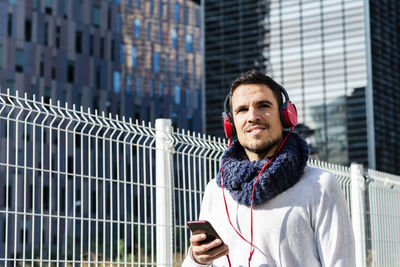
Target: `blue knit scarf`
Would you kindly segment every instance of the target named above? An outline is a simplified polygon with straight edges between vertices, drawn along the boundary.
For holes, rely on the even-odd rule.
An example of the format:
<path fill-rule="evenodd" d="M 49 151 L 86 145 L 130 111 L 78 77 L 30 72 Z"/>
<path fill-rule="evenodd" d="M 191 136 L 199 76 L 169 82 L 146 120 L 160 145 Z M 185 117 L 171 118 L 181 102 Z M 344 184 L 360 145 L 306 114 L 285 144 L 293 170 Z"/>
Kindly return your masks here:
<path fill-rule="evenodd" d="M 309 154 L 309 149 L 307 144 L 301 136 L 293 131 L 288 137 L 280 152 L 276 157 L 261 174 L 256 186 L 254 194 L 254 205 L 262 203 L 271 199 L 295 185 L 303 175 Z M 251 205 L 251 197 L 254 183 L 256 178 L 268 159 L 250 162 L 246 154 L 244 149 L 236 139 L 227 151 L 223 154 L 222 161 L 224 186 L 230 193 L 234 199 L 240 203 L 250 207 Z M 216 180 L 217 184 L 221 187 L 221 169 Z M 289 133 L 285 131 L 283 134 L 284 137 Z"/>

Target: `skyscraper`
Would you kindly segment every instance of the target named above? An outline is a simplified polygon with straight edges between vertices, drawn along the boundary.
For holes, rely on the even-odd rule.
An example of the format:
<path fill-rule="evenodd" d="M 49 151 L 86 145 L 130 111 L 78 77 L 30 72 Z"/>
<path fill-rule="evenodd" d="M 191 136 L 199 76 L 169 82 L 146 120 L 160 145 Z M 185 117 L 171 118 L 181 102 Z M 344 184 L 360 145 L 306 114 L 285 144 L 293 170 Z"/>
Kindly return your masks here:
<path fill-rule="evenodd" d="M 223 136 L 223 129 L 221 121 L 221 115 L 223 107 L 223 102 L 229 90 L 230 83 L 237 77 L 239 73 L 251 68 L 255 68 L 261 71 L 265 70 L 266 66 L 266 59 L 264 53 L 268 48 L 267 40 L 265 37 L 268 31 L 267 25 L 264 22 L 268 12 L 266 1 L 257 0 L 245 1 L 225 1 L 227 0 L 213 1 L 204 1 L 205 27 L 205 75 L 206 101 L 205 105 L 206 109 L 206 132 L 213 135 Z"/>
<path fill-rule="evenodd" d="M 147 121 L 153 121 L 159 117 L 172 118 L 175 126 L 196 131 L 202 131 L 201 92 L 201 70 L 202 58 L 200 46 L 201 32 L 201 16 L 200 5 L 196 1 L 182 0 L 171 1 L 161 0 L 53 1 L 13 1 L 0 0 L 0 85 L 3 89 L 7 88 L 45 97 L 46 101 L 50 99 L 77 105 Z"/>
<path fill-rule="evenodd" d="M 357 162 L 369 167 L 388 172 L 400 174 L 399 157 L 396 152 L 400 149 L 399 111 L 395 101 L 400 97 L 399 59 L 400 51 L 400 23 L 398 19 L 400 4 L 395 1 L 334 0 L 330 1 L 273 1 L 263 1 L 268 12 L 260 19 L 268 31 L 263 35 L 266 45 L 257 52 L 264 55 L 266 64 L 264 71 L 284 86 L 297 107 L 300 124 L 298 128 L 306 137 L 311 147 L 312 156 L 321 160 L 342 164 Z M 215 61 L 226 62 L 225 56 L 215 57 Z M 207 121 L 207 129 L 213 125 L 213 121 Z M 254 9 L 252 16 L 257 18 L 258 12 Z M 206 59 L 206 69 L 212 69 L 207 65 L 212 63 Z M 211 34 L 206 31 L 206 44 Z M 222 110 L 222 102 L 217 103 Z M 210 22 L 212 18 L 205 16 Z M 253 57 L 255 62 L 259 57 Z M 211 53 L 207 50 L 206 55 Z"/>

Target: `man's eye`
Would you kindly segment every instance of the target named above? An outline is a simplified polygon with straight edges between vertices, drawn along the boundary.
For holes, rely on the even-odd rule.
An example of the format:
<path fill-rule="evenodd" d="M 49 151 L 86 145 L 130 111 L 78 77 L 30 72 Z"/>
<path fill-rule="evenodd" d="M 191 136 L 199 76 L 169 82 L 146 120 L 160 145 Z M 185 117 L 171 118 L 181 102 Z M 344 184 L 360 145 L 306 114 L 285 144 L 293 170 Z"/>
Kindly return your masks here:
<path fill-rule="evenodd" d="M 260 106 L 258 107 L 263 108 L 268 108 L 271 106 L 268 104 L 260 104 Z"/>

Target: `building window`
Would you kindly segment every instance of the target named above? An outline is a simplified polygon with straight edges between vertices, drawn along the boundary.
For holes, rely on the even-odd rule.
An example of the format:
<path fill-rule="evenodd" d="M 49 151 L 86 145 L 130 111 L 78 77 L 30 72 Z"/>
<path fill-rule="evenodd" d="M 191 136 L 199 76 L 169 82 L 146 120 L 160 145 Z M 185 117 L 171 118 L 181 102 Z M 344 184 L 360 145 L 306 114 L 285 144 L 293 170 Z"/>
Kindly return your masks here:
<path fill-rule="evenodd" d="M 149 93 L 150 98 L 153 99 L 154 97 L 154 81 L 152 80 L 150 80 L 150 84 Z"/>
<path fill-rule="evenodd" d="M 159 17 L 162 18 L 163 16 L 163 8 L 164 4 L 163 6 L 163 0 L 159 0 Z"/>
<path fill-rule="evenodd" d="M 44 27 L 44 45 L 47 46 L 48 44 L 48 24 L 49 23 L 45 22 Z"/>
<path fill-rule="evenodd" d="M 45 87 L 44 90 L 44 102 L 48 104 L 49 104 L 51 96 L 51 88 L 49 87 Z"/>
<path fill-rule="evenodd" d="M 169 71 L 169 61 L 168 57 L 165 57 L 164 61 L 164 65 L 165 73 L 168 73 Z"/>
<path fill-rule="evenodd" d="M 149 40 L 151 39 L 151 24 L 149 21 L 147 24 L 146 35 L 146 39 Z"/>
<path fill-rule="evenodd" d="M 10 79 L 8 80 L 7 81 L 7 88 L 11 91 L 9 92 L 13 95 L 15 94 L 14 85 L 14 80 Z"/>
<path fill-rule="evenodd" d="M 180 5 L 177 1 L 175 4 L 175 22 L 179 23 L 180 21 Z"/>
<path fill-rule="evenodd" d="M 12 13 L 9 13 L 8 15 L 7 30 L 8 36 L 11 37 L 12 35 Z"/>
<path fill-rule="evenodd" d="M 76 31 L 75 36 L 75 47 L 76 53 L 81 53 L 82 51 L 82 32 L 80 31 Z"/>
<path fill-rule="evenodd" d="M 153 14 L 154 10 L 154 0 L 150 0 L 150 14 Z"/>
<path fill-rule="evenodd" d="M 136 79 L 136 92 L 137 96 L 141 96 L 141 79 L 142 78 L 138 77 Z"/>
<path fill-rule="evenodd" d="M 15 71 L 22 72 L 24 71 L 24 50 L 20 49 L 17 49 L 16 54 L 15 67 Z"/>
<path fill-rule="evenodd" d="M 184 21 L 185 25 L 188 25 L 189 23 L 189 18 L 188 20 L 189 16 L 189 9 L 186 5 L 184 8 Z"/>
<path fill-rule="evenodd" d="M 44 55 L 42 52 L 40 56 L 39 68 L 39 72 L 40 72 L 39 74 L 42 78 L 44 75 Z"/>
<path fill-rule="evenodd" d="M 54 0 L 46 0 L 45 5 L 45 13 L 48 14 L 52 14 L 52 1 Z"/>
<path fill-rule="evenodd" d="M 56 26 L 55 42 L 56 48 L 60 48 L 60 26 Z"/>
<path fill-rule="evenodd" d="M 187 60 L 185 59 L 182 63 L 182 75 L 185 79 L 186 78 L 186 74 L 187 62 L 186 64 Z"/>
<path fill-rule="evenodd" d="M 100 25 L 100 6 L 96 6 L 98 5 L 94 6 L 93 13 L 93 24 L 95 27 L 99 27 Z"/>
<path fill-rule="evenodd" d="M 141 23 L 139 18 L 135 18 L 134 23 L 134 36 L 136 39 L 140 38 L 140 25 Z"/>
<path fill-rule="evenodd" d="M 141 9 L 141 0 L 137 0 L 137 9 Z"/>
<path fill-rule="evenodd" d="M 118 4 L 120 3 L 120 0 L 115 0 L 115 3 Z"/>
<path fill-rule="evenodd" d="M 74 62 L 72 61 L 68 61 L 67 72 L 67 81 L 70 83 L 74 83 Z"/>
<path fill-rule="evenodd" d="M 188 129 L 189 131 L 193 131 L 193 117 L 189 115 L 190 116 L 187 116 Z"/>
<path fill-rule="evenodd" d="M 175 91 L 174 100 L 175 104 L 179 105 L 181 101 L 180 96 L 180 87 L 179 85 L 175 85 Z"/>
<path fill-rule="evenodd" d="M 178 66 L 179 62 L 177 58 L 174 58 L 174 75 L 177 76 L 178 76 Z"/>
<path fill-rule="evenodd" d="M 163 38 L 162 24 L 160 24 L 159 27 L 159 37 L 158 40 L 159 38 L 159 43 L 162 44 Z"/>
<path fill-rule="evenodd" d="M 12 5 L 16 5 L 16 0 L 8 0 L 8 3 Z"/>
<path fill-rule="evenodd" d="M 177 33 L 176 29 L 172 29 L 171 33 L 172 47 L 175 49 L 177 49 Z"/>
<path fill-rule="evenodd" d="M 101 37 L 100 40 L 100 58 L 103 59 L 104 59 L 104 37 Z"/>
<path fill-rule="evenodd" d="M 188 107 L 188 109 L 191 105 L 191 96 L 190 89 L 188 88 L 186 88 L 186 107 Z"/>
<path fill-rule="evenodd" d="M 31 40 L 32 24 L 30 19 L 26 19 L 25 22 L 25 41 L 30 42 Z"/>
<path fill-rule="evenodd" d="M 101 84 L 101 66 L 97 66 L 96 69 L 96 88 L 100 88 Z"/>
<path fill-rule="evenodd" d="M 54 57 L 52 59 L 52 68 L 51 73 L 52 79 L 56 79 L 56 73 L 57 59 L 58 58 Z"/>
<path fill-rule="evenodd" d="M 114 71 L 113 80 L 113 88 L 115 93 L 120 93 L 121 87 L 121 76 L 119 71 Z"/>
<path fill-rule="evenodd" d="M 89 39 L 89 55 L 92 56 L 93 56 L 94 48 L 93 49 L 94 43 L 94 38 L 93 34 L 90 34 Z"/>
<path fill-rule="evenodd" d="M 120 44 L 120 62 L 121 64 L 124 63 L 125 56 L 124 53 L 124 44 Z"/>
<path fill-rule="evenodd" d="M 83 1 L 81 0 L 78 3 L 77 14 L 78 18 L 76 19 L 80 22 L 82 22 L 83 18 Z"/>
<path fill-rule="evenodd" d="M 117 14 L 117 32 L 120 33 L 121 33 L 122 24 L 121 19 L 121 14 L 119 11 Z"/>
<path fill-rule="evenodd" d="M 131 76 L 127 74 L 126 77 L 126 92 L 130 94 L 132 90 L 132 85 Z"/>
<path fill-rule="evenodd" d="M 164 87 L 163 82 L 160 82 L 159 85 L 159 95 L 160 101 L 163 101 L 164 91 Z"/>
<path fill-rule="evenodd" d="M 157 73 L 157 71 L 158 73 L 160 68 L 159 65 L 159 54 L 158 52 L 154 52 L 153 55 L 153 71 Z"/>
<path fill-rule="evenodd" d="M 115 57 L 115 40 L 111 40 L 111 47 L 110 49 L 111 61 L 114 61 Z"/>
<path fill-rule="evenodd" d="M 189 53 L 193 52 L 192 51 L 192 35 L 190 34 L 186 34 L 186 51 Z"/>
<path fill-rule="evenodd" d="M 63 9 L 64 13 L 64 18 L 67 19 L 68 17 L 68 6 L 69 0 L 65 0 L 63 1 L 64 3 L 64 11 Z"/>
<path fill-rule="evenodd" d="M 132 56 L 132 66 L 135 67 L 137 66 L 137 51 L 136 46 L 132 46 L 131 52 Z"/>

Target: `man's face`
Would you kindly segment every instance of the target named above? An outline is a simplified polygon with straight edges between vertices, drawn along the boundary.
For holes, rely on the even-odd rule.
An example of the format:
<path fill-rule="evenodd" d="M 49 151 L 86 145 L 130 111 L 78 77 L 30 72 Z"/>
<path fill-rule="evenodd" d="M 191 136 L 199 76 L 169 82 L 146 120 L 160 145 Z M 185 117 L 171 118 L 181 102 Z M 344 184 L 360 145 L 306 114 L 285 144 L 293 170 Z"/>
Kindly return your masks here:
<path fill-rule="evenodd" d="M 240 143 L 245 149 L 247 155 L 250 161 L 263 159 L 272 156 L 274 152 L 279 145 L 282 139 L 282 132 L 283 128 L 281 124 L 278 103 L 271 89 L 265 85 L 261 84 L 248 84 L 241 85 L 234 90 L 231 101 L 232 105 L 232 113 L 235 127 L 237 132 L 237 136 Z"/>

